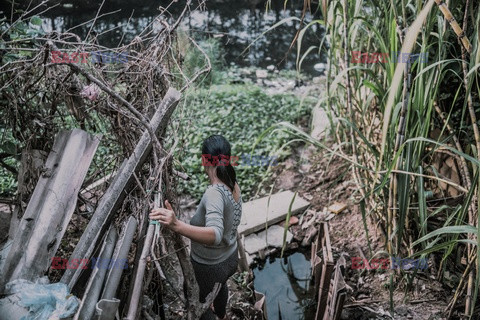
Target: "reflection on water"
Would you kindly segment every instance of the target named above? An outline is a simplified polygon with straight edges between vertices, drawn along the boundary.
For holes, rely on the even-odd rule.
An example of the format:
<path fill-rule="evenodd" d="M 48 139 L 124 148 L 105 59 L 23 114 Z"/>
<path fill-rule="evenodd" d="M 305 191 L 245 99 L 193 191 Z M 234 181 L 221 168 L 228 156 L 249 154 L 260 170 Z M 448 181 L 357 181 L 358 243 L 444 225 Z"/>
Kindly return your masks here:
<path fill-rule="evenodd" d="M 310 276 L 311 270 L 309 256 L 303 253 L 296 252 L 287 257 L 281 258 L 269 258 L 263 265 L 258 267 L 253 270 L 254 276 L 254 284 L 255 290 L 266 294 L 267 314 L 269 319 L 275 320 L 280 319 L 294 320 L 297 319 L 314 319 L 316 308 L 316 304 L 314 300 L 314 286 L 310 281 Z"/>
<path fill-rule="evenodd" d="M 299 21 L 291 20 L 262 36 L 262 34 L 278 22 L 292 16 L 301 17 L 301 11 L 304 1 L 288 1 L 284 11 L 284 0 L 272 0 L 272 6 L 268 11 L 264 10 L 266 2 L 259 0 L 240 1 L 235 0 L 225 0 L 221 1 L 207 1 L 206 11 L 195 11 L 183 21 L 182 28 L 190 30 L 195 38 L 216 37 L 224 44 L 226 62 L 242 66 L 250 66 L 265 67 L 269 65 L 274 65 L 281 69 L 295 69 L 297 49 L 296 45 L 289 51 L 290 45 L 301 25 Z M 160 27 L 153 22 L 158 13 L 159 6 L 167 6 L 170 1 L 146 0 L 129 1 L 115 0 L 107 0 L 102 9 L 101 13 L 119 10 L 113 14 L 101 16 L 96 21 L 94 31 L 100 44 L 110 47 L 131 41 L 142 29 Z M 69 30 L 78 34 L 83 38 L 87 35 L 90 28 L 90 24 L 74 27 L 86 21 L 93 19 L 98 9 L 89 2 L 76 3 L 72 5 L 57 7 L 45 14 L 46 21 L 44 26 L 48 31 L 55 30 L 63 32 Z M 315 23 L 306 33 L 302 42 L 302 53 L 310 47 L 319 45 L 324 34 L 324 28 Z M 325 62 L 326 57 L 316 49 L 311 52 L 302 65 L 302 71 L 313 74 L 317 74 L 313 67 L 314 63 Z M 168 8 L 173 17 L 177 17 L 183 8 L 183 1 L 178 1 Z M 304 24 L 320 17 L 318 12 L 306 13 Z M 260 38 L 245 53 L 244 51 L 256 38 Z"/>

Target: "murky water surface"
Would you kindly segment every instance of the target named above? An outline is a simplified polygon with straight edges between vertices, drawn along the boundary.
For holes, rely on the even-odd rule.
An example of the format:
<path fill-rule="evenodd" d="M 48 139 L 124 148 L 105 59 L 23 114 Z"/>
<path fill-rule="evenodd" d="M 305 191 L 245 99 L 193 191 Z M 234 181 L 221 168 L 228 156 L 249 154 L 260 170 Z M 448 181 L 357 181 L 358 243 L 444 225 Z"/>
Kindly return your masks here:
<path fill-rule="evenodd" d="M 284 8 L 284 0 L 271 0 L 271 7 L 266 11 L 266 1 L 258 0 L 239 1 L 235 0 L 208 1 L 204 10 L 193 12 L 181 25 L 182 29 L 187 30 L 197 39 L 214 36 L 223 43 L 225 61 L 229 65 L 264 67 L 273 65 L 280 69 L 295 70 L 297 55 L 297 45 L 290 48 L 292 41 L 299 30 L 307 23 L 322 17 L 313 4 L 310 12 L 306 12 L 303 25 L 291 16 L 302 17 L 303 1 L 287 1 Z M 167 7 L 171 1 L 145 0 L 128 1 L 122 0 L 106 0 L 92 34 L 96 36 L 100 44 L 109 47 L 115 47 L 122 43 L 128 43 L 144 28 L 160 28 L 161 24 L 154 21 L 159 12 L 158 7 Z M 44 26 L 47 30 L 72 31 L 84 38 L 89 32 L 91 24 L 78 25 L 94 18 L 101 1 L 70 1 L 63 1 L 62 5 L 56 7 L 42 17 L 46 19 Z M 302 72 L 314 75 L 320 74 L 312 68 L 315 64 L 326 61 L 325 50 L 319 52 L 318 47 L 324 35 L 324 28 L 318 24 L 314 24 L 304 35 L 300 52 L 303 53 L 311 47 L 317 47 L 309 53 L 302 64 Z M 177 1 L 168 8 L 174 17 L 178 16 L 183 8 L 184 1 Z M 269 28 L 282 21 L 287 21 L 264 35 Z"/>
<path fill-rule="evenodd" d="M 316 303 L 314 299 L 314 284 L 310 280 L 311 266 L 310 268 L 309 254 L 296 252 L 284 258 L 267 258 L 264 264 L 258 266 L 253 270 L 254 276 L 254 284 L 255 290 L 266 294 L 267 311 L 268 319 L 271 320 L 284 319 L 282 320 L 314 319 L 316 308 Z"/>

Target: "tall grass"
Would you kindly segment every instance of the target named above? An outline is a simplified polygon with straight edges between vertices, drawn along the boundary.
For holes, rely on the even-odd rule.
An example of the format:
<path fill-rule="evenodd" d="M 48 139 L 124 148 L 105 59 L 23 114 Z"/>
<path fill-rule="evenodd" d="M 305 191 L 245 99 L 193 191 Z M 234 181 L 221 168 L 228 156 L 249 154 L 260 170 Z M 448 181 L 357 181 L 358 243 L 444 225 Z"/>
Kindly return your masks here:
<path fill-rule="evenodd" d="M 453 269 L 458 251 L 468 264 L 456 266 L 464 274 L 459 282 L 455 296 L 445 311 L 451 316 L 460 296 L 464 297 L 464 313 L 472 318 L 477 299 L 480 275 L 478 233 L 480 216 L 478 178 L 480 140 L 476 120 L 478 114 L 474 107 L 479 104 L 480 86 L 477 70 L 480 66 L 479 36 L 480 26 L 480 7 L 471 1 L 450 1 L 450 8 L 440 0 L 392 0 L 388 1 L 370 0 L 322 0 L 319 5 L 324 19 L 312 22 L 324 24 L 327 30 L 326 39 L 329 45 L 326 98 L 321 104 L 332 116 L 338 118 L 340 150 L 332 150 L 289 124 L 281 124 L 271 130 L 285 130 L 335 154 L 350 162 L 360 192 L 357 199 L 362 205 L 362 213 L 374 221 L 385 234 L 385 247 L 391 256 L 435 255 L 430 264 L 439 270 L 437 277 L 441 280 L 446 269 Z M 353 50 L 368 53 L 389 53 L 388 63 L 351 63 Z M 406 53 L 428 53 L 428 62 L 395 62 L 392 51 Z M 438 166 L 438 159 L 446 159 L 458 169 L 459 179 L 453 180 L 443 175 Z M 458 196 L 450 197 L 446 192 L 446 186 L 457 189 Z"/>

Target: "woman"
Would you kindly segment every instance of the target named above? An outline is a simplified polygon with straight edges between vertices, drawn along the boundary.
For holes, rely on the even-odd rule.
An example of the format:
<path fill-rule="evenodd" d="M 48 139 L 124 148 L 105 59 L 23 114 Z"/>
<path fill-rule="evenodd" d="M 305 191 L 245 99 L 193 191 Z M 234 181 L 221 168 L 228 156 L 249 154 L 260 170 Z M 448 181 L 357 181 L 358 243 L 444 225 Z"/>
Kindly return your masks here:
<path fill-rule="evenodd" d="M 190 219 L 190 224 L 177 220 L 170 204 L 166 200 L 165 204 L 166 208 L 154 209 L 150 215 L 151 219 L 158 220 L 173 230 L 191 239 L 191 260 L 200 292 L 200 302 L 205 302 L 206 296 L 210 293 L 217 282 L 223 284 L 213 304 L 213 310 L 209 309 L 202 315 L 201 320 L 208 319 L 216 319 L 215 314 L 221 319 L 228 319 L 226 315 L 226 308 L 228 297 L 227 279 L 236 272 L 238 264 L 237 239 L 237 228 L 240 222 L 242 211 L 242 203 L 240 189 L 236 181 L 236 175 L 233 166 L 224 160 L 231 158 L 231 147 L 229 143 L 222 135 L 212 135 L 204 141 L 202 147 L 202 162 L 210 183 L 203 196 L 194 216 Z M 224 159 L 219 162 L 204 162 L 205 158 L 212 159 Z"/>

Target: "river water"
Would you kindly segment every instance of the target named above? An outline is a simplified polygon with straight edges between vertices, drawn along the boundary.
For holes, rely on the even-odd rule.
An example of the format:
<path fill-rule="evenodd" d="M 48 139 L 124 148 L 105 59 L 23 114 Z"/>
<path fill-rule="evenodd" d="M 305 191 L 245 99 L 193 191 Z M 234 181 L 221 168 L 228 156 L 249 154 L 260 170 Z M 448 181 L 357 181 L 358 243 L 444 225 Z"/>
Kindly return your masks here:
<path fill-rule="evenodd" d="M 181 28 L 189 31 L 193 37 L 200 40 L 213 36 L 222 42 L 224 49 L 224 58 L 228 65 L 249 66 L 264 68 L 272 64 L 279 69 L 296 70 L 297 45 L 291 46 L 292 41 L 301 27 L 313 20 L 322 18 L 312 3 L 311 11 L 306 13 L 303 24 L 298 21 L 290 20 L 263 35 L 270 28 L 277 23 L 293 16 L 301 17 L 303 1 L 288 1 L 284 8 L 284 0 L 272 0 L 270 7 L 266 10 L 266 2 L 261 0 L 217 0 L 207 2 L 206 7 L 192 12 L 181 24 Z M 99 44 L 109 47 L 115 47 L 122 43 L 128 43 L 142 30 L 150 25 L 159 12 L 158 7 L 169 5 L 170 1 L 139 0 L 135 1 L 115 0 L 107 0 L 101 10 L 101 15 L 96 21 L 94 31 L 98 36 Z M 49 31 L 54 30 L 64 32 L 68 29 L 84 38 L 88 33 L 91 24 L 78 25 L 94 18 L 101 1 L 63 1 L 62 5 L 58 6 L 41 16 L 45 19 L 44 28 Z M 314 24 L 305 34 L 302 41 L 301 54 L 312 46 L 317 48 L 311 51 L 302 64 L 301 71 L 311 75 L 320 74 L 312 67 L 316 64 L 327 60 L 324 51 L 319 52 L 318 47 L 324 34 L 324 28 L 318 24 Z M 167 9 L 176 18 L 183 8 L 184 1 L 178 1 Z M 192 8 L 196 6 L 194 0 Z M 250 44 L 250 49 L 245 51 Z"/>

